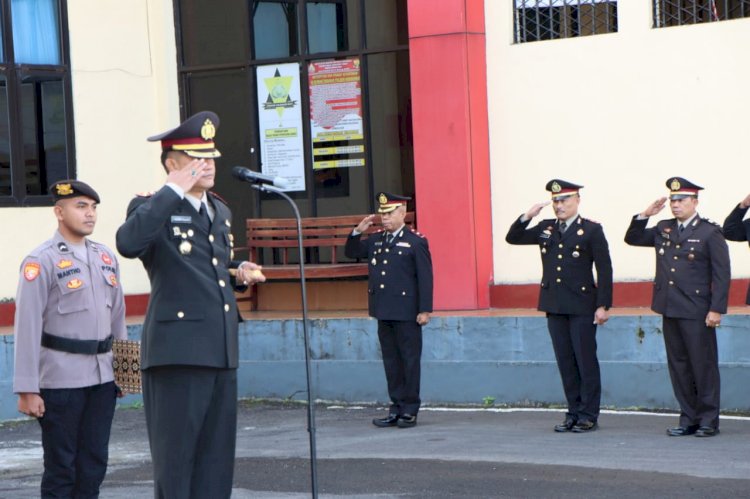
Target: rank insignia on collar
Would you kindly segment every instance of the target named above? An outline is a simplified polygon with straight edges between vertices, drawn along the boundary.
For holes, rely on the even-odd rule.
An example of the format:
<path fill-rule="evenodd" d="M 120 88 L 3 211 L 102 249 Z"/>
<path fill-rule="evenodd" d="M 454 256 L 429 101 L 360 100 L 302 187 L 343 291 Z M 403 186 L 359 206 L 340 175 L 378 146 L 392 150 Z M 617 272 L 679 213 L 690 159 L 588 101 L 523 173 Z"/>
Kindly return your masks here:
<path fill-rule="evenodd" d="M 110 265 L 112 264 L 112 260 L 107 253 L 102 253 L 101 258 L 102 260 L 105 264 Z"/>
<path fill-rule="evenodd" d="M 79 279 L 75 278 L 71 280 L 66 284 L 67 288 L 72 289 L 76 289 L 80 288 L 83 284 L 83 282 Z"/>
<path fill-rule="evenodd" d="M 28 281 L 33 281 L 39 276 L 40 272 L 40 264 L 31 262 L 25 265 L 23 272 L 24 278 Z"/>
<path fill-rule="evenodd" d="M 59 242 L 57 245 L 59 251 L 64 252 L 68 252 L 69 250 L 65 242 Z"/>
<path fill-rule="evenodd" d="M 64 269 L 72 266 L 73 264 L 74 263 L 70 260 L 62 259 L 55 265 L 60 269 Z"/>

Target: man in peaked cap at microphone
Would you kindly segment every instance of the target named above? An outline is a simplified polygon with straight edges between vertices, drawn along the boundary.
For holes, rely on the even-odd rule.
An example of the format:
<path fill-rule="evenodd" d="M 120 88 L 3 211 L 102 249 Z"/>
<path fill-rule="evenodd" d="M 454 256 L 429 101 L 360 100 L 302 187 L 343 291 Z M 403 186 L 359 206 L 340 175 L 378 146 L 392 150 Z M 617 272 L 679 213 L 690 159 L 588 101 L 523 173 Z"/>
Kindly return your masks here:
<path fill-rule="evenodd" d="M 161 142 L 163 166 L 167 173 L 166 184 L 154 193 L 136 196 L 128 206 L 126 222 L 117 230 L 117 249 L 124 257 L 141 259 L 150 279 L 151 294 L 142 334 L 142 381 L 145 412 L 154 471 L 155 498 L 227 498 L 231 496 L 234 462 L 237 408 L 238 324 L 240 318 L 233 290 L 264 279 L 256 264 L 234 260 L 230 210 L 222 199 L 211 191 L 216 171 L 214 159 L 221 156 L 213 140 L 220 121 L 216 114 L 206 111 L 195 114 L 177 127 L 147 140 Z"/>
<path fill-rule="evenodd" d="M 679 426 L 667 430 L 668 436 L 684 436 L 711 437 L 719 434 L 720 384 L 717 343 L 715 328 L 721 324 L 721 315 L 726 313 L 730 280 L 730 263 L 726 241 L 719 225 L 697 214 L 698 194 L 703 188 L 681 177 L 672 177 L 665 182 L 669 192 L 669 203 L 674 218 L 660 221 L 653 228 L 647 228 L 648 219 L 661 211 L 666 204 L 667 197 L 659 198 L 632 219 L 624 241 L 633 246 L 653 247 L 656 252 L 656 271 L 651 309 L 663 316 L 663 331 L 669 371 L 675 396 L 680 406 Z"/>
<path fill-rule="evenodd" d="M 374 419 L 373 424 L 378 427 L 389 427 L 410 428 L 415 426 L 421 402 L 420 391 L 422 336 L 422 327 L 429 322 L 433 301 L 433 278 L 431 258 L 427 238 L 405 225 L 407 197 L 381 192 L 377 197 L 380 214 L 384 230 L 371 235 L 365 241 L 360 238 L 374 222 L 376 215 L 368 215 L 353 231 L 345 244 L 345 252 L 348 258 L 367 258 L 369 262 L 368 292 L 369 296 L 369 314 L 378 320 L 378 333 L 391 403 L 387 417 Z"/>
<path fill-rule="evenodd" d="M 548 327 L 562 381 L 568 408 L 564 422 L 554 427 L 555 432 L 585 433 L 596 429 L 600 408 L 601 389 L 600 370 L 597 355 L 596 331 L 598 325 L 604 325 L 608 319 L 608 311 L 612 304 L 612 266 L 606 239 L 601 224 L 581 217 L 578 213 L 580 198 L 579 191 L 583 186 L 556 178 L 547 183 L 546 190 L 550 192 L 556 218 L 543 220 L 534 227 L 528 228 L 529 223 L 549 202 L 537 203 L 513 222 L 506 236 L 506 242 L 516 245 L 538 245 L 543 267 L 538 309 L 546 313 Z M 592 270 L 595 266 L 597 275 L 595 282 Z"/>

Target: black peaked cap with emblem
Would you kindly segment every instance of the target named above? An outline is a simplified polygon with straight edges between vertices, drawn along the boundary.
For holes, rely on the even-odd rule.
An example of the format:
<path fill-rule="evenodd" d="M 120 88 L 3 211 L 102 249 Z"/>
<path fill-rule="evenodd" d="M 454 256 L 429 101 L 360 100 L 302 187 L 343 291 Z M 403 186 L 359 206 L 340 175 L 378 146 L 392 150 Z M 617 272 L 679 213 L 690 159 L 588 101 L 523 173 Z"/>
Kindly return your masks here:
<path fill-rule="evenodd" d="M 193 158 L 216 158 L 221 156 L 220 151 L 215 147 L 214 138 L 219 125 L 219 117 L 211 111 L 203 111 L 193 115 L 175 128 L 157 135 L 151 136 L 147 140 L 152 142 L 161 141 L 162 151 L 177 151 L 182 152 Z"/>
<path fill-rule="evenodd" d="M 573 195 L 578 194 L 578 192 L 583 186 L 560 179 L 552 179 L 546 184 L 545 189 L 551 193 L 552 199 L 561 199 Z"/>
<path fill-rule="evenodd" d="M 398 195 L 385 192 L 379 192 L 376 197 L 379 205 L 378 209 L 378 213 L 389 213 L 402 205 L 406 205 L 407 201 L 411 201 L 411 198 L 406 196 Z"/>
<path fill-rule="evenodd" d="M 97 203 L 100 203 L 100 198 L 97 192 L 90 186 L 84 182 L 72 179 L 65 179 L 56 182 L 50 186 L 49 191 L 55 201 L 83 196 L 87 197 L 93 200 Z"/>
<path fill-rule="evenodd" d="M 698 197 L 698 192 L 704 188 L 697 185 L 682 177 L 671 177 L 666 181 L 666 185 L 670 192 L 670 200 L 678 200 L 689 196 Z"/>

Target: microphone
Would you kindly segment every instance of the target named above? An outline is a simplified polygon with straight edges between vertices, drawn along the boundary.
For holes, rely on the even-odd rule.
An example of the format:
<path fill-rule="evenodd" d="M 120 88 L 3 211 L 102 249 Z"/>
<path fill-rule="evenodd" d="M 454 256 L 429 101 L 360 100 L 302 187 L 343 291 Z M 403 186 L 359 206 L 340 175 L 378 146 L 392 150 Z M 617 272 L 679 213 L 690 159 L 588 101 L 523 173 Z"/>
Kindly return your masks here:
<path fill-rule="evenodd" d="M 255 172 L 245 167 L 239 166 L 235 166 L 232 170 L 232 175 L 238 179 L 244 181 L 255 184 L 269 184 L 282 189 L 288 188 L 288 183 L 285 178 L 276 176 L 276 177 Z"/>

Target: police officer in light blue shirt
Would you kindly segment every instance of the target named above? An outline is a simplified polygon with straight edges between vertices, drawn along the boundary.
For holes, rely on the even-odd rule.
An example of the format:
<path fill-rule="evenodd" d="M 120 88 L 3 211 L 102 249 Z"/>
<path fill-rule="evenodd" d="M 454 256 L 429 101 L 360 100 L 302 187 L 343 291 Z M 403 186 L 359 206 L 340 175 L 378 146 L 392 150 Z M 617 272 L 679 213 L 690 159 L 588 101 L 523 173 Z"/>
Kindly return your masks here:
<path fill-rule="evenodd" d="M 106 471 L 108 456 L 108 443 L 118 390 L 114 383 L 112 339 L 126 339 L 124 301 L 117 259 L 110 249 L 87 238 L 94 230 L 100 197 L 89 185 L 75 180 L 63 180 L 52 185 L 50 191 L 55 201 L 54 212 L 58 222 L 58 229 L 52 238 L 33 250 L 22 262 L 17 295 L 14 328 L 15 339 L 14 392 L 19 395 L 18 407 L 20 412 L 37 418 L 41 426 L 44 455 L 44 470 L 41 486 L 41 497 L 97 497 Z"/>

